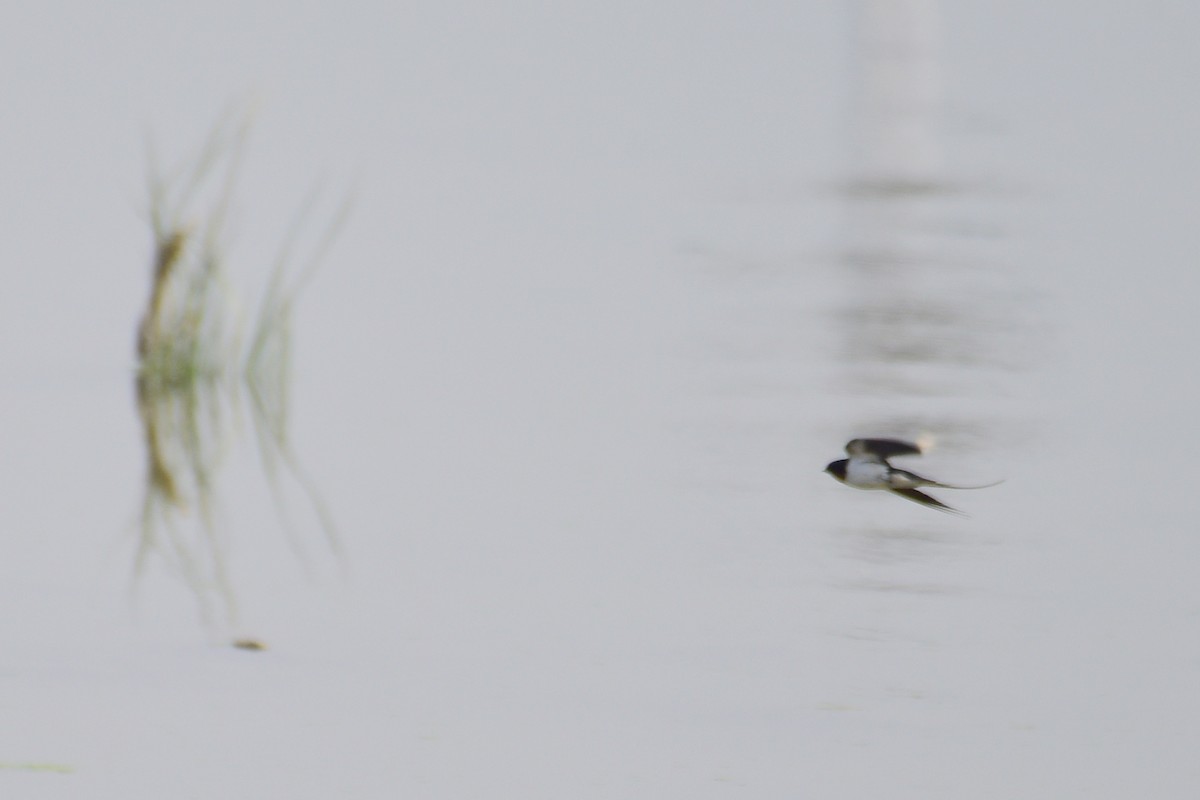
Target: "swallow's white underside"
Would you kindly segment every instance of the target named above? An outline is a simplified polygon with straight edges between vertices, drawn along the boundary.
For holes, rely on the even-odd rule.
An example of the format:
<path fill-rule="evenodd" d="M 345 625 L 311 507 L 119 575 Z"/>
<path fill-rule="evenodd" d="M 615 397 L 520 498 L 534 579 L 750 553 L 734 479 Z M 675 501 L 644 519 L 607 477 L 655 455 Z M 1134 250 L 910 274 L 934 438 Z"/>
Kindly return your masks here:
<path fill-rule="evenodd" d="M 846 465 L 845 483 L 857 488 L 868 489 L 889 489 L 894 487 L 890 477 L 892 470 L 888 465 L 875 460 L 867 460 L 851 458 Z"/>

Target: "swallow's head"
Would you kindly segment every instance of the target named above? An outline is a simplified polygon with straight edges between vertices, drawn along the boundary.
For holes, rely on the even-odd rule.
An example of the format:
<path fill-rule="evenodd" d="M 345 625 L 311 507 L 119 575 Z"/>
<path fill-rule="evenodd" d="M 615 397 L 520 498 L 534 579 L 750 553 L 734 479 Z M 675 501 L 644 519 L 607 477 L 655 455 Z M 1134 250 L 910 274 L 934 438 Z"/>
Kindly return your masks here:
<path fill-rule="evenodd" d="M 847 463 L 849 462 L 845 459 L 832 462 L 828 464 L 824 471 L 828 473 L 841 482 L 845 481 Z"/>

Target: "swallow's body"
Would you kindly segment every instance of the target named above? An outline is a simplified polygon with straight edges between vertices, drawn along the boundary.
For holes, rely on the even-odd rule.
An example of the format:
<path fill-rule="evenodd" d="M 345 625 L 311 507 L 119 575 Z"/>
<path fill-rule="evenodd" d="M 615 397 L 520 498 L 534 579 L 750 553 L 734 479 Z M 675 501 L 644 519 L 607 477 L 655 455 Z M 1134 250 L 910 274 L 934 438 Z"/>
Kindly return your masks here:
<path fill-rule="evenodd" d="M 922 451 L 917 445 L 893 439 L 854 439 L 847 444 L 845 449 L 850 458 L 831 462 L 824 470 L 841 482 L 856 488 L 886 490 L 918 503 L 950 513 L 963 513 L 918 490 L 919 487 L 929 487 L 955 489 L 985 488 L 996 484 L 981 486 L 956 486 L 928 479 L 909 471 L 896 468 L 889 463 L 888 458 L 907 455 L 920 455 Z"/>

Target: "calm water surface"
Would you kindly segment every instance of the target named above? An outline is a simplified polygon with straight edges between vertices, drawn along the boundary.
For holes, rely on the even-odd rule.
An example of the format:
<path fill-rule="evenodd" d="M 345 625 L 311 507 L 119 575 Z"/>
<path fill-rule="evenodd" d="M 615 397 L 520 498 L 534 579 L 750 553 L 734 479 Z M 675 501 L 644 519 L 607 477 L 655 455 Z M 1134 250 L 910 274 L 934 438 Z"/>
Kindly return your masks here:
<path fill-rule="evenodd" d="M 1186 94 L 1199 65 L 1175 6 L 1152 4 L 1134 17 L 1089 5 L 1015 6 L 1006 13 L 914 2 L 811 12 L 773 3 L 741 12 L 665 4 L 562 14 L 370 6 L 334 21 L 300 14 L 280 38 L 266 13 L 235 35 L 207 17 L 148 13 L 144 35 L 85 36 L 35 17 L 14 28 L 75 41 L 43 79 L 17 74 L 30 128 L 15 131 L 9 191 L 6 417 L 9 557 L 0 569 L 6 651 L 1 663 L 0 787 L 14 796 L 567 797 L 1036 797 L 1187 797 L 1198 733 L 1194 491 L 1194 210 L 1196 118 Z M 238 605 L 235 621 L 203 627 L 187 584 L 161 563 L 129 591 L 143 455 L 130 387 L 131 340 L 144 292 L 150 241 L 139 224 L 139 124 L 160 113 L 166 141 L 194 141 L 249 73 L 272 88 L 250 151 L 233 251 L 255 284 L 323 154 L 361 176 L 352 223 L 298 309 L 291 443 L 333 510 L 346 551 L 345 569 L 322 549 L 312 518 L 296 512 L 309 569 L 290 548 L 249 440 L 232 434 L 216 507 Z M 938 447 L 911 467 L 951 482 L 1007 481 L 991 490 L 937 493 L 971 517 L 954 518 L 881 493 L 853 492 L 820 472 L 852 435 L 934 436 Z M 209 63 L 215 42 L 229 55 L 184 101 L 129 60 L 136 51 L 179 81 Z M 83 91 L 66 55 L 79 46 L 123 97 Z M 227 647 L 239 634 L 269 643 L 262 654 Z M 173 52 L 157 49 L 179 25 L 192 33 Z M 65 122 L 92 117 L 86 142 Z"/>

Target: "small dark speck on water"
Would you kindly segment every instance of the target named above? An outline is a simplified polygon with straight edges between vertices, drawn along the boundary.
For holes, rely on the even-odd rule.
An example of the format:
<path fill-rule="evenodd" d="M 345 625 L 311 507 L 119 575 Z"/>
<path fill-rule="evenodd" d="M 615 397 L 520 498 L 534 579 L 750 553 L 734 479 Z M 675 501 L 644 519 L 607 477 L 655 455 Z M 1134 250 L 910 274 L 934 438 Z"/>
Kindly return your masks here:
<path fill-rule="evenodd" d="M 238 649 L 250 651 L 264 651 L 268 649 L 266 644 L 259 640 L 250 638 L 239 638 L 232 641 L 232 646 Z"/>

